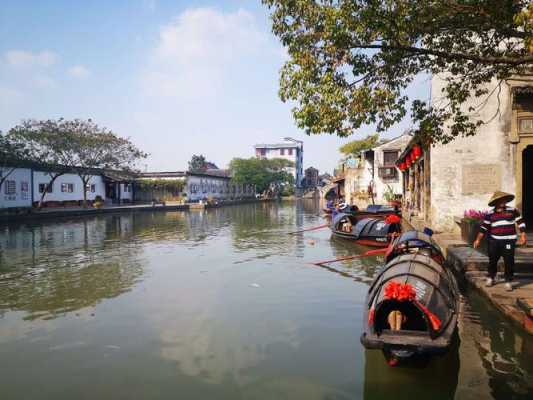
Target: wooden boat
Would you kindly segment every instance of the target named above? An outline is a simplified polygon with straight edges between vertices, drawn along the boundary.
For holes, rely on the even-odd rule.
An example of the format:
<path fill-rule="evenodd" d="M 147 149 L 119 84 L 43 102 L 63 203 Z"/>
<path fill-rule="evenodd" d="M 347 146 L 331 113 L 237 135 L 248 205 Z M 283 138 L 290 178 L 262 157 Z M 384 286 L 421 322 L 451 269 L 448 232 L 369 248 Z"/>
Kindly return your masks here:
<path fill-rule="evenodd" d="M 414 357 L 443 353 L 449 349 L 456 331 L 459 302 L 459 293 L 457 283 L 451 271 L 444 267 L 444 260 L 440 247 L 428 236 L 418 231 L 409 231 L 395 239 L 386 255 L 386 263 L 369 288 L 364 319 L 364 331 L 361 337 L 362 344 L 368 349 L 381 349 L 391 364 Z M 401 322 L 391 329 L 398 315 Z"/>
<path fill-rule="evenodd" d="M 388 223 L 385 217 L 364 218 L 360 219 L 358 215 L 339 213 L 332 218 L 332 220 L 330 228 L 335 236 L 344 239 L 352 240 L 359 244 L 374 247 L 387 247 L 391 241 L 393 233 L 399 233 L 401 230 L 401 225 L 398 218 L 397 222 L 393 223 Z M 346 223 L 351 227 L 349 231 L 344 230 L 343 227 Z"/>

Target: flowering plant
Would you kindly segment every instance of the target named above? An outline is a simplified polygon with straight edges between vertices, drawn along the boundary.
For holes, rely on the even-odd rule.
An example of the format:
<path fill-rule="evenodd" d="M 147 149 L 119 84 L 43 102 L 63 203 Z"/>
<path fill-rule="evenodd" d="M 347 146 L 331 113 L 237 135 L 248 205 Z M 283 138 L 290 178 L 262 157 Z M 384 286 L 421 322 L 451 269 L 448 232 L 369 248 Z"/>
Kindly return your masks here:
<path fill-rule="evenodd" d="M 464 219 L 474 221 L 483 221 L 488 213 L 488 212 L 489 211 L 469 209 L 471 210 L 466 210 L 464 213 Z"/>

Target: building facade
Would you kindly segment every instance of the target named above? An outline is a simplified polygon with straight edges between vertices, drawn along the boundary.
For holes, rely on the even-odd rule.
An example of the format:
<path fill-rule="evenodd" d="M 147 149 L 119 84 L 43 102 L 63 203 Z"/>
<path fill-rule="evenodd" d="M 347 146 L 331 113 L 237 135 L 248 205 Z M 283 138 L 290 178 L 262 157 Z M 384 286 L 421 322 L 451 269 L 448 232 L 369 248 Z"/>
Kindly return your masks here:
<path fill-rule="evenodd" d="M 304 188 L 314 188 L 318 186 L 319 186 L 319 170 L 313 167 L 310 167 L 305 170 L 305 175 L 303 183 Z"/>
<path fill-rule="evenodd" d="M 287 168 L 286 170 L 294 176 L 295 184 L 297 187 L 301 187 L 304 179 L 303 170 L 303 144 L 301 143 L 285 142 L 287 143 L 273 144 L 258 144 L 254 146 L 256 157 L 269 159 L 280 158 L 288 160 L 294 163 L 294 167 Z"/>
<path fill-rule="evenodd" d="M 439 231 L 451 231 L 458 230 L 458 222 L 464 214 L 465 210 L 486 210 L 489 198 L 494 191 L 501 190 L 515 194 L 516 198 L 513 204 L 523 213 L 530 226 L 533 222 L 533 79 L 516 78 L 502 84 L 499 98 L 495 95 L 490 98 L 482 108 L 477 111 L 477 117 L 487 122 L 478 127 L 476 136 L 466 137 L 459 137 L 446 145 L 436 144 L 430 147 L 422 147 L 422 157 L 404 171 L 403 175 L 408 177 L 409 183 L 403 190 L 408 201 L 405 215 L 423 222 Z M 439 94 L 444 86 L 442 79 L 434 76 L 432 82 L 433 104 L 440 104 Z M 464 104 L 465 110 L 470 106 L 476 106 L 478 102 L 473 99 Z M 497 88 L 497 82 L 488 87 L 489 91 Z"/>
<path fill-rule="evenodd" d="M 80 177 L 74 173 L 67 173 L 59 176 L 51 183 L 52 177 L 49 170 L 38 166 L 30 167 L 20 166 L 0 169 L 2 176 L 7 176 L 0 188 L 0 208 L 19 208 L 37 206 L 40 201 L 44 191 L 47 190 L 43 200 L 44 207 L 63 206 L 76 206 L 81 205 L 84 198 L 83 183 Z M 98 195 L 106 203 L 127 203 L 132 201 L 133 197 L 132 177 L 117 181 L 109 176 L 117 173 L 110 173 L 95 169 L 94 175 L 89 178 L 87 185 L 86 198 L 89 203 L 93 202 Z"/>
<path fill-rule="evenodd" d="M 181 171 L 171 172 L 153 172 L 140 174 L 141 179 L 163 180 L 180 182 L 183 188 L 181 193 L 172 193 L 173 197 L 177 198 L 184 195 L 189 202 L 196 202 L 210 199 L 223 200 L 228 200 L 254 198 L 256 193 L 253 185 L 247 184 L 237 184 L 232 182 L 228 171 L 216 169 L 218 170 L 208 170 L 203 173 L 197 173 Z M 146 195 L 165 200 L 174 200 L 167 197 L 161 191 L 155 191 Z M 143 197 L 143 192 L 138 190 L 136 198 L 140 201 L 150 201 L 150 199 Z"/>

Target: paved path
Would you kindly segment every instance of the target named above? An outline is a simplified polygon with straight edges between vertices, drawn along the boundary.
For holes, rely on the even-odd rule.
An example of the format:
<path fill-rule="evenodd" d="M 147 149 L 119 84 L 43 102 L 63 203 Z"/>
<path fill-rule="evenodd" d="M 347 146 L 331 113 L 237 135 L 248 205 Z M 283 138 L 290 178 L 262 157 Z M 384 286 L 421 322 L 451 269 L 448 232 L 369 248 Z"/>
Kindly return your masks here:
<path fill-rule="evenodd" d="M 512 321 L 529 333 L 533 335 L 533 319 L 524 312 L 517 304 L 518 299 L 533 301 L 533 248 L 518 248 L 515 255 L 516 269 L 515 289 L 511 292 L 506 291 L 501 280 L 495 285 L 489 288 L 485 287 L 486 273 L 488 262 L 488 257 L 484 254 L 464 244 L 452 245 L 447 248 L 447 262 L 455 269 L 459 276 L 464 276 L 467 282 L 475 288 L 495 306 L 499 310 Z M 500 259 L 499 270 L 500 276 L 503 271 L 503 266 Z"/>

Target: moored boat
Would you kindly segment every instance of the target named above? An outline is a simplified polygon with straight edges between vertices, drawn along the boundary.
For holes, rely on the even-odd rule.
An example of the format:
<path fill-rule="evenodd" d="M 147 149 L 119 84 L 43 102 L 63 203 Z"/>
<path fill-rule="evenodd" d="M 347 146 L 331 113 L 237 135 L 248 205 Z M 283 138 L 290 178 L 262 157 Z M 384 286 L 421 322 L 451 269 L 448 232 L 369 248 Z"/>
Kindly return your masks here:
<path fill-rule="evenodd" d="M 356 215 L 345 213 L 339 213 L 333 217 L 331 224 L 331 230 L 335 236 L 345 239 L 352 240 L 359 244 L 374 247 L 387 247 L 392 239 L 394 234 L 399 234 L 401 231 L 400 217 L 394 215 L 385 217 L 360 218 Z"/>
<path fill-rule="evenodd" d="M 446 352 L 450 347 L 457 325 L 457 316 L 459 304 L 459 294 L 456 281 L 451 271 L 444 266 L 444 260 L 441 250 L 430 237 L 420 232 L 410 231 L 395 239 L 386 255 L 386 264 L 373 281 L 368 293 L 364 318 L 364 331 L 361 337 L 362 344 L 369 349 L 381 349 L 391 364 L 417 356 L 426 356 Z"/>

